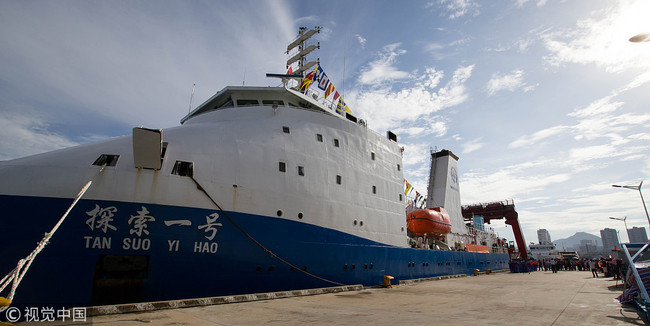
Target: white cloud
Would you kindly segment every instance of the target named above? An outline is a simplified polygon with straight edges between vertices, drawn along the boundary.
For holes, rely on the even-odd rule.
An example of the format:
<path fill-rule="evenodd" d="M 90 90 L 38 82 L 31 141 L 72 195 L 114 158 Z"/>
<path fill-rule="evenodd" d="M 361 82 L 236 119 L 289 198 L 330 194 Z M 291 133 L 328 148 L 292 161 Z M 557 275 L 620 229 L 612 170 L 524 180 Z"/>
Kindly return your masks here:
<path fill-rule="evenodd" d="M 378 59 L 370 63 L 366 67 L 362 69 L 361 74 L 358 79 L 361 84 L 370 85 L 378 85 L 389 81 L 393 81 L 397 79 L 402 79 L 409 78 L 410 74 L 407 72 L 401 71 L 394 67 L 394 65 L 398 56 L 406 53 L 407 50 L 399 49 L 400 43 L 394 43 L 385 46 L 380 54 Z"/>
<path fill-rule="evenodd" d="M 471 0 L 439 0 L 437 1 L 429 2 L 426 7 L 432 7 L 436 6 L 444 11 L 441 15 L 446 15 L 450 19 L 454 19 L 470 14 L 468 15 L 476 16 L 480 13 L 478 4 Z"/>
<path fill-rule="evenodd" d="M 358 41 L 362 48 L 366 48 L 365 47 L 367 40 L 367 39 L 358 34 L 355 34 L 355 37 L 356 35 Z"/>
<path fill-rule="evenodd" d="M 524 89 L 526 92 L 533 89 L 531 87 L 527 87 L 525 82 L 523 80 L 524 74 L 523 70 L 518 69 L 513 71 L 509 74 L 494 73 L 491 78 L 488 82 L 486 87 L 487 93 L 491 96 L 498 92 L 503 90 L 514 91 L 518 89 Z"/>
<path fill-rule="evenodd" d="M 570 175 L 566 173 L 541 173 L 537 172 L 533 169 L 526 168 L 522 166 L 509 166 L 490 174 L 475 172 L 464 173 L 462 176 L 461 191 L 461 197 L 463 200 L 463 204 L 470 203 L 495 201 L 511 198 L 526 197 L 530 194 L 543 189 L 550 185 L 565 182 L 570 179 Z"/>
<path fill-rule="evenodd" d="M 48 126 L 46 120 L 39 118 L 34 114 L 4 112 L 0 117 L 0 160 L 5 160 L 73 146 L 79 144 L 61 135 L 48 131 Z M 20 139 L 20 142 L 15 142 L 16 139 Z"/>
<path fill-rule="evenodd" d="M 648 158 L 645 162 L 642 168 L 642 172 L 647 176 L 650 175 L 650 158 Z"/>
<path fill-rule="evenodd" d="M 567 126 L 555 126 L 549 128 L 538 131 L 533 134 L 529 136 L 522 136 L 517 139 L 509 144 L 508 148 L 516 148 L 527 147 L 532 145 L 540 141 L 548 138 L 565 132 L 571 128 Z"/>
<path fill-rule="evenodd" d="M 443 87 L 438 87 L 444 75 L 443 71 L 438 71 L 434 68 L 426 68 L 424 74 L 417 78 L 412 76 L 403 81 L 413 85 L 396 91 L 387 86 L 381 87 L 361 88 L 355 89 L 346 95 L 346 101 L 356 114 L 367 120 L 371 128 L 379 132 L 392 128 L 405 126 L 419 119 L 429 119 L 430 133 L 435 132 L 440 136 L 447 131 L 445 120 L 429 118 L 435 112 L 460 104 L 468 98 L 465 85 L 466 81 L 471 75 L 474 65 L 457 68 L 450 80 Z"/>
<path fill-rule="evenodd" d="M 622 1 L 611 2 L 612 8 L 592 12 L 592 17 L 580 20 L 572 30 L 555 30 L 542 33 L 542 38 L 547 48 L 551 53 L 544 57 L 549 64 L 556 66 L 568 63 L 594 64 L 610 72 L 618 72 L 629 69 L 642 70 L 650 70 L 650 63 L 647 59 L 650 55 L 650 47 L 646 47 L 627 41 L 630 37 L 644 31 L 650 30 L 650 21 L 646 18 L 650 8 L 650 2 L 644 0 Z"/>
<path fill-rule="evenodd" d="M 475 151 L 480 149 L 481 148 L 485 145 L 482 141 L 482 138 L 478 138 L 473 140 L 472 140 L 465 143 L 461 145 L 463 149 L 462 154 L 467 154 Z"/>

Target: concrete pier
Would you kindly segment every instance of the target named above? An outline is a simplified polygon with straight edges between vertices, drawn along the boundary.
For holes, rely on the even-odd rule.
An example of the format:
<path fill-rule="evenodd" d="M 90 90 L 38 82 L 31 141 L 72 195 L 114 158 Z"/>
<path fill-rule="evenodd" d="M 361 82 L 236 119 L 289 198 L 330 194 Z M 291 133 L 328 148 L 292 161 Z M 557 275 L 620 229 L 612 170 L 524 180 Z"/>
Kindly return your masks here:
<path fill-rule="evenodd" d="M 623 292 L 621 283 L 608 278 L 592 278 L 591 272 L 561 271 L 555 274 L 548 272 L 536 272 L 517 274 L 506 272 L 419 282 L 390 288 L 357 288 L 350 291 L 304 296 L 186 308 L 168 309 L 146 312 L 128 313 L 89 317 L 88 321 L 98 325 L 219 325 L 397 325 L 565 325 L 643 325 L 644 322 L 633 308 L 623 307 L 614 299 Z"/>

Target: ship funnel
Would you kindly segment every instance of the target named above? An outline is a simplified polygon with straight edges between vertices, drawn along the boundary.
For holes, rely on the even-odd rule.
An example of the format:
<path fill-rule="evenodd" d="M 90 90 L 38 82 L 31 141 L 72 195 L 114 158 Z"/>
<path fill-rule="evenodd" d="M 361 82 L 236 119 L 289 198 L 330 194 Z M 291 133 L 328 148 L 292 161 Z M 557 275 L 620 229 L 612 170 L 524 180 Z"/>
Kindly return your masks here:
<path fill-rule="evenodd" d="M 428 189 L 427 200 L 427 207 L 443 207 L 448 212 L 451 223 L 451 233 L 460 234 L 466 233 L 466 227 L 464 223 L 461 208 L 458 174 L 457 162 L 459 158 L 448 150 L 443 150 L 438 152 L 431 151 L 431 166 Z"/>

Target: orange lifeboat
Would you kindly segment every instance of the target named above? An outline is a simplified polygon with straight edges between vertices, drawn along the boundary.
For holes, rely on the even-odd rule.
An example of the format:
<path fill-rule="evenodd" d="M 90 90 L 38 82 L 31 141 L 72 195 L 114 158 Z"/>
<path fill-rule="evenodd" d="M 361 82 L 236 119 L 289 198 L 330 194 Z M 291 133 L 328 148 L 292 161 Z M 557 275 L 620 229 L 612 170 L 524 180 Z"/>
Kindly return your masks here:
<path fill-rule="evenodd" d="M 407 224 L 408 230 L 417 236 L 434 235 L 441 235 L 449 233 L 451 230 L 451 224 L 449 215 L 445 209 L 441 207 L 433 207 L 435 208 L 423 209 L 417 209 L 410 212 L 407 216 Z"/>

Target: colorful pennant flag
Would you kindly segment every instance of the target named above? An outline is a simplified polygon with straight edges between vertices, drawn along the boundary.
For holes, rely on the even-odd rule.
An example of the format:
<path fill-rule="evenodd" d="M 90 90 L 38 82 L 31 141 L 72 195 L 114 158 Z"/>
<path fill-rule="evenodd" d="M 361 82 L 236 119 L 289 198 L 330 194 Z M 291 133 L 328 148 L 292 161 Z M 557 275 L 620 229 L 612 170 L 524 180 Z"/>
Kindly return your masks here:
<path fill-rule="evenodd" d="M 302 83 L 300 87 L 300 92 L 304 94 L 306 94 L 309 87 L 311 85 L 314 78 L 314 76 L 318 68 L 318 66 L 317 65 L 317 69 L 308 73 Z"/>
<path fill-rule="evenodd" d="M 323 69 L 322 69 L 319 64 L 317 75 L 317 79 L 314 80 L 319 81 L 318 88 L 322 90 L 326 90 L 330 82 L 328 76 L 324 73 Z"/>
<path fill-rule="evenodd" d="M 405 195 L 409 195 L 408 194 L 411 190 L 412 189 L 412 185 L 407 181 L 405 179 L 406 186 Z"/>
<path fill-rule="evenodd" d="M 344 109 L 344 105 L 341 100 L 340 97 L 336 107 L 336 112 L 341 115 L 343 115 Z"/>
<path fill-rule="evenodd" d="M 327 88 L 325 92 L 325 98 L 327 98 L 335 89 L 332 83 L 330 82 L 328 87 Z"/>

